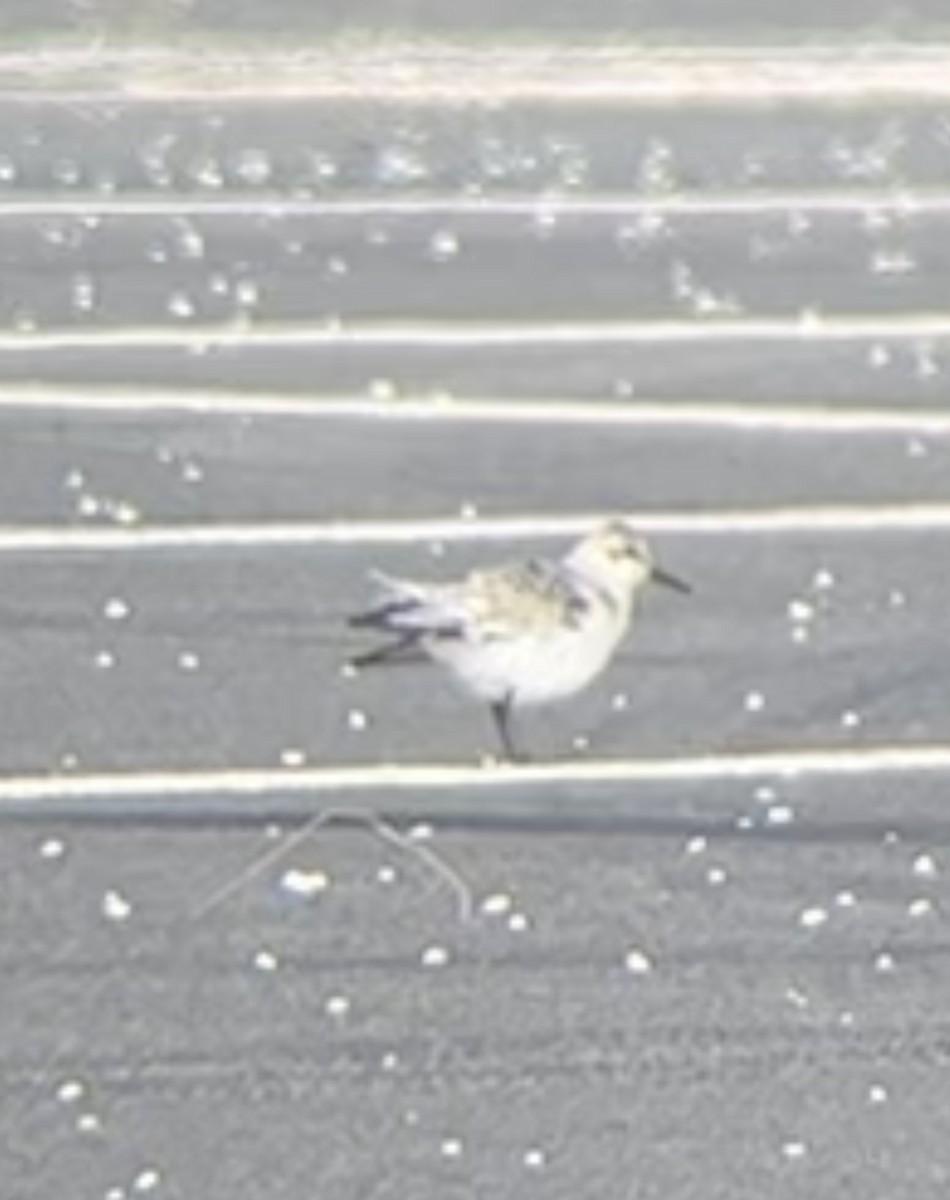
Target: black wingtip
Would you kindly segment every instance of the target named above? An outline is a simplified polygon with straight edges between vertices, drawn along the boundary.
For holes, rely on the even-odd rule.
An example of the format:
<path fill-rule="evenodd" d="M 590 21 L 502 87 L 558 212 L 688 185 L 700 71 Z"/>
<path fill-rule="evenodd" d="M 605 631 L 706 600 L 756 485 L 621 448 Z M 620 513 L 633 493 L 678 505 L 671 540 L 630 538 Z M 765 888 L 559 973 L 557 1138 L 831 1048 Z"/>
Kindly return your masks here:
<path fill-rule="evenodd" d="M 412 611 L 418 606 L 414 600 L 397 600 L 347 617 L 347 624 L 350 628 L 386 630 L 399 627 L 393 619 Z"/>
<path fill-rule="evenodd" d="M 349 628 L 371 628 L 378 625 L 378 615 L 371 612 L 365 612 L 349 615 L 346 619 L 346 623 Z"/>

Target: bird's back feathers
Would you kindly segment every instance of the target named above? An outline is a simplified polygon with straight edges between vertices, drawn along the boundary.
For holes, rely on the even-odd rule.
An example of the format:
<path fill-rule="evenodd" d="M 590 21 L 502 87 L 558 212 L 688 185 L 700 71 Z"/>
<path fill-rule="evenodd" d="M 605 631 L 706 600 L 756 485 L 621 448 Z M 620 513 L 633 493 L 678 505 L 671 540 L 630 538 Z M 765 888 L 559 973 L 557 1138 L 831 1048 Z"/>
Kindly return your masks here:
<path fill-rule="evenodd" d="M 426 584 L 373 573 L 380 600 L 368 610 L 349 619 L 352 627 L 373 628 L 400 633 L 413 632 L 441 637 L 460 637 L 478 641 L 528 632 L 575 625 L 587 606 L 587 598 L 561 565 L 535 559 L 473 572 L 458 584 Z"/>

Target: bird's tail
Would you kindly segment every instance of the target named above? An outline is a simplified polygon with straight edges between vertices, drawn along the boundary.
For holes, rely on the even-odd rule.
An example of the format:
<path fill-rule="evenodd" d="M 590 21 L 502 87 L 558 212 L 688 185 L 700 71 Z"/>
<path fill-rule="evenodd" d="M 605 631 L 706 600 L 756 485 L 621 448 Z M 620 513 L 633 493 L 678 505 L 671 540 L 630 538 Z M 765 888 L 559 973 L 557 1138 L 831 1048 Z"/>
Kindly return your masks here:
<path fill-rule="evenodd" d="M 379 572 L 373 572 L 373 579 L 379 595 L 376 603 L 368 609 L 349 618 L 347 623 L 354 628 L 370 628 L 399 633 L 422 633 L 450 634 L 458 631 L 460 624 L 459 617 L 451 612 L 435 589 L 429 586 L 391 577 Z"/>

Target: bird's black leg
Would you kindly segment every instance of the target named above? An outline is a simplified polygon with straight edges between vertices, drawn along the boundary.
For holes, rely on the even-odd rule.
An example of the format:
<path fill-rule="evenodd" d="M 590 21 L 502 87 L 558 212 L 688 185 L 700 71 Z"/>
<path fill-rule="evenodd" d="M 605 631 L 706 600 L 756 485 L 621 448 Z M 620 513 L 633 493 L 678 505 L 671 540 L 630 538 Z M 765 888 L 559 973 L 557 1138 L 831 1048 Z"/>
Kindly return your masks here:
<path fill-rule="evenodd" d="M 353 667 L 360 668 L 387 663 L 412 660 L 414 656 L 406 652 L 416 647 L 421 635 L 414 631 L 403 635 L 395 641 L 384 644 L 373 649 L 357 655 L 351 656 L 348 661 Z"/>
<path fill-rule="evenodd" d="M 512 698 L 510 694 L 499 701 L 493 702 L 490 706 L 490 710 L 497 733 L 502 744 L 505 757 L 511 761 L 525 761 L 527 756 L 521 753 L 513 739 L 510 727 L 511 705 Z"/>

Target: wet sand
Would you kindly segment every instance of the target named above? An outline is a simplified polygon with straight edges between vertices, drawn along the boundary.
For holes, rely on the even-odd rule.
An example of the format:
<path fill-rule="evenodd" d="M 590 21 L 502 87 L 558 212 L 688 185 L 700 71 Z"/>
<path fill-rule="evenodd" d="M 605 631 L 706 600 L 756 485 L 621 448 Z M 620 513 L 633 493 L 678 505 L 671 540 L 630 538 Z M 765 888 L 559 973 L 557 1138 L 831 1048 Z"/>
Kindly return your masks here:
<path fill-rule="evenodd" d="M 6 152 L 0 212 L 0 769 L 4 1196 L 384 1199 L 388 1197 L 831 1198 L 945 1195 L 950 1162 L 945 1135 L 949 724 L 944 653 L 948 453 L 945 120 L 931 102 L 842 106 L 402 105 L 279 100 L 159 102 L 111 95 L 73 105 L 42 97 L 0 105 Z M 494 768 L 488 718 L 437 675 L 411 667 L 353 677 L 340 669 L 355 643 L 342 618 L 365 600 L 370 567 L 441 577 L 510 554 L 555 552 L 601 511 L 630 512 L 695 596 L 649 595 L 625 652 L 591 693 L 523 722 L 538 768 L 522 773 Z M 261 870 L 242 874 L 320 812 L 335 817 Z M 825 34 L 854 10 L 803 6 L 794 19 Z M 732 40 L 749 13 L 716 28 Z"/>

